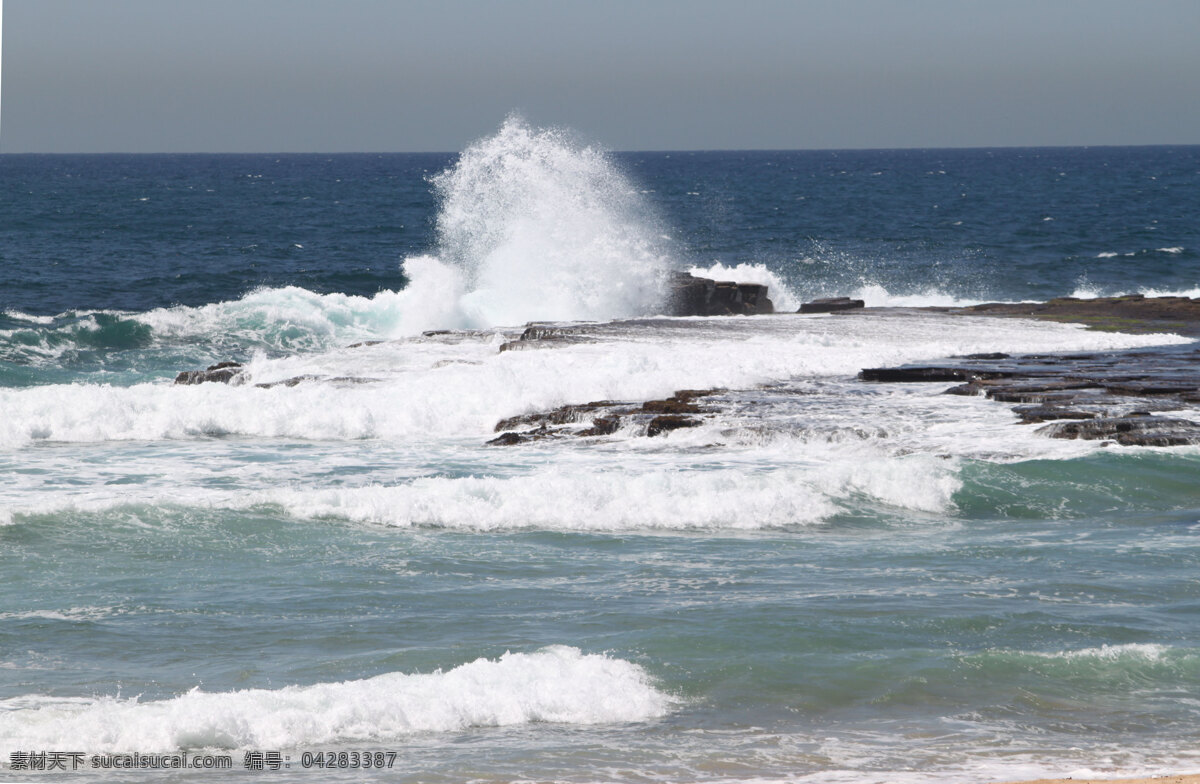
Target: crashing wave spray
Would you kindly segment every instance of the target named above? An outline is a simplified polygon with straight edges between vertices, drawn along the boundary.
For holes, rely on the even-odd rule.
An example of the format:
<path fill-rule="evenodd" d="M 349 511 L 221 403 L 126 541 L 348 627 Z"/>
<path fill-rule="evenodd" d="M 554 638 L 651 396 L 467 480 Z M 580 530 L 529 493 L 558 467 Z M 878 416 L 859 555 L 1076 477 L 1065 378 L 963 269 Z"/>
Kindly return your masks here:
<path fill-rule="evenodd" d="M 532 320 L 597 320 L 644 315 L 663 311 L 665 274 L 670 265 L 664 242 L 647 217 L 651 211 L 639 193 L 600 150 L 579 144 L 559 129 L 533 129 L 519 117 L 509 117 L 497 133 L 465 149 L 456 165 L 431 179 L 442 204 L 438 218 L 439 256 L 406 259 L 404 269 L 411 281 L 412 300 L 434 307 L 443 302 L 440 314 L 424 309 L 423 322 L 435 317 L 444 326 L 475 327 L 518 324 Z"/>

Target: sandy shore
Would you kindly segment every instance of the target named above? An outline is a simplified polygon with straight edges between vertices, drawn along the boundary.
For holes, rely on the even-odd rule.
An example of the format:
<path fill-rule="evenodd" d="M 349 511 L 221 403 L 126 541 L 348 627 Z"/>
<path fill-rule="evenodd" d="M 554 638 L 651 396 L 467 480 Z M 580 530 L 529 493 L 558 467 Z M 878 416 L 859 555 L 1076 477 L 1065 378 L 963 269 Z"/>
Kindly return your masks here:
<path fill-rule="evenodd" d="M 1010 784 L 1200 784 L 1200 774 L 1183 774 L 1140 778 L 1107 779 L 1090 777 L 1082 778 L 1041 779 L 1034 781 L 1014 782 Z"/>

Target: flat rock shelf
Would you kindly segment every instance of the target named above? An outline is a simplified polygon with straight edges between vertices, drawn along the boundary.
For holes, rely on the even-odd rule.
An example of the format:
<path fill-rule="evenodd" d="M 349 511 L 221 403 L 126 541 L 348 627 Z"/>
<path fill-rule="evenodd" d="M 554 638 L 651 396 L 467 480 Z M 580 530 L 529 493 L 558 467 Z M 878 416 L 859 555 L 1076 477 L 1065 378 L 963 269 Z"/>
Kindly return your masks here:
<path fill-rule="evenodd" d="M 1200 444 L 1200 423 L 1163 413 L 1195 408 L 1200 402 L 1200 348 L 1188 346 L 1175 348 L 1143 349 L 1083 354 L 979 354 L 927 364 L 865 369 L 858 375 L 861 381 L 878 383 L 957 382 L 943 392 L 954 395 L 980 395 L 996 401 L 1011 404 L 1020 424 L 1040 424 L 1039 432 L 1054 438 L 1100 440 L 1131 446 L 1172 446 Z"/>

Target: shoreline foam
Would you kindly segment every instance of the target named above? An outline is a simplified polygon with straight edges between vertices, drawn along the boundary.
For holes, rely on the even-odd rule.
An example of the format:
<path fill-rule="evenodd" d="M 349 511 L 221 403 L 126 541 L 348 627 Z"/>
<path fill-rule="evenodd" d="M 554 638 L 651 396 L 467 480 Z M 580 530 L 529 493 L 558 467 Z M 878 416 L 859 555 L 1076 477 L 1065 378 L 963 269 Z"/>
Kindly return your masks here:
<path fill-rule="evenodd" d="M 1080 778 L 1070 777 L 1051 779 L 1028 780 L 1016 782 L 1008 782 L 1004 784 L 1200 784 L 1200 774 L 1172 774 L 1163 776 L 1157 775 L 1153 776 L 1113 779 L 1088 776 Z"/>

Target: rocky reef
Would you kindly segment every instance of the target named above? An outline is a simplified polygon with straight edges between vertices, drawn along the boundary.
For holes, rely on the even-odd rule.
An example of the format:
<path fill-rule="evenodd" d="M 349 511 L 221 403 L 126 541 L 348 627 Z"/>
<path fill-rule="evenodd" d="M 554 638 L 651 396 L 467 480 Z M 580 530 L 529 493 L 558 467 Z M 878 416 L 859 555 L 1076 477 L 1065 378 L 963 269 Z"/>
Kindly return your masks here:
<path fill-rule="evenodd" d="M 959 382 L 943 391 L 953 395 L 979 395 L 998 402 L 1009 403 L 1020 424 L 1041 424 L 1038 432 L 1052 438 L 1102 440 L 1121 445 L 1168 446 L 1200 444 L 1200 422 L 1160 414 L 1200 405 L 1200 348 L 1189 346 L 1181 348 L 1127 350 L 1085 354 L 1043 355 L 979 354 L 932 364 L 863 369 L 859 380 L 878 383 Z"/>
<path fill-rule="evenodd" d="M 1052 438 L 1099 440 L 1117 445 L 1170 446 L 1200 444 L 1200 422 L 1170 412 L 1195 411 L 1200 405 L 1200 347 L 1193 345 L 1080 354 L 1024 354 L 984 353 L 921 364 L 863 369 L 858 378 L 865 383 L 948 383 L 945 394 L 976 395 L 1011 406 L 1018 424 L 1039 426 L 1038 432 Z M 902 311 L 915 317 L 930 313 L 1034 318 L 1083 323 L 1094 329 L 1136 332 L 1171 332 L 1200 337 L 1200 299 L 1131 296 L 1087 300 L 1062 298 L 1040 303 L 999 303 L 960 308 L 887 309 L 863 307 L 861 300 L 834 298 L 806 303 L 800 312 L 857 318 Z M 525 414 L 498 422 L 492 445 L 516 445 L 539 440 L 604 436 L 620 431 L 650 437 L 700 424 L 729 400 L 724 390 L 684 390 L 668 398 L 640 402 L 607 400 L 561 406 L 550 411 Z M 672 300 L 677 315 L 767 314 L 774 311 L 765 285 L 720 282 L 679 273 L 672 278 Z M 542 349 L 598 339 L 607 331 L 634 331 L 651 322 L 658 329 L 695 329 L 695 321 L 654 319 L 595 324 L 527 324 L 522 331 L 508 330 L 500 351 Z M 223 362 L 178 374 L 175 384 L 250 383 L 244 367 L 236 362 Z M 292 386 L 309 381 L 363 383 L 374 379 L 300 376 L 255 387 Z M 425 333 L 420 339 L 455 341 L 484 334 L 444 330 Z"/>

